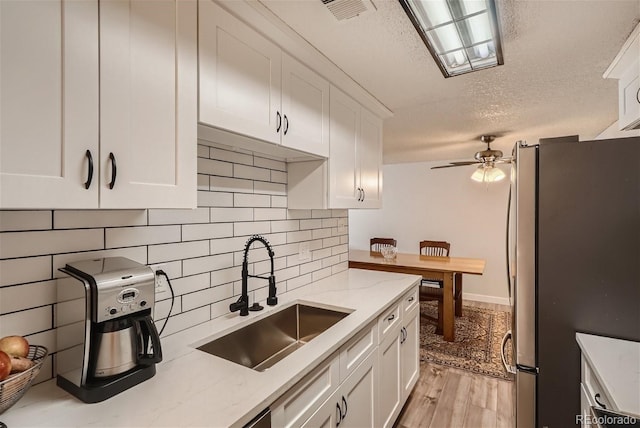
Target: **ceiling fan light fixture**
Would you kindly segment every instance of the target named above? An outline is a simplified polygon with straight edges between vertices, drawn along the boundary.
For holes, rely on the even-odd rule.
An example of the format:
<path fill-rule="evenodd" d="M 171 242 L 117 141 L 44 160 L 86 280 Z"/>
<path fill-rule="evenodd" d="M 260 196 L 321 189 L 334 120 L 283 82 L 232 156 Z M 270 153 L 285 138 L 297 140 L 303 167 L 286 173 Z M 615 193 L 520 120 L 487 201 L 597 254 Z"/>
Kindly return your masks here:
<path fill-rule="evenodd" d="M 504 64 L 503 59 L 495 0 L 399 0 L 402 6 L 443 74 L 445 78 Z"/>
<path fill-rule="evenodd" d="M 474 172 L 471 176 L 471 179 L 477 182 L 486 183 L 495 182 L 500 181 L 505 178 L 506 174 L 500 169 L 494 166 L 488 165 L 480 165 Z"/>

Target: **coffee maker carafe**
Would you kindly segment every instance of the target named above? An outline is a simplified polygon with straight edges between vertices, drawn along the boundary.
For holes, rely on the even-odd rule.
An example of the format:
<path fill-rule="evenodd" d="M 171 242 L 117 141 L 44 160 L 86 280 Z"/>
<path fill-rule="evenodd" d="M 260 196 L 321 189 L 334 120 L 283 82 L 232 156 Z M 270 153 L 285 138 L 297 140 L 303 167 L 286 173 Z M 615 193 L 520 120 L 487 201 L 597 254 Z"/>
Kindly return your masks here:
<path fill-rule="evenodd" d="M 70 263 L 60 270 L 67 275 L 58 280 L 58 302 L 57 306 L 58 334 L 57 384 L 83 401 L 91 403 L 102 401 L 154 376 L 156 363 L 162 360 L 161 344 L 152 316 L 155 297 L 155 276 L 152 268 L 122 257 L 113 257 Z"/>

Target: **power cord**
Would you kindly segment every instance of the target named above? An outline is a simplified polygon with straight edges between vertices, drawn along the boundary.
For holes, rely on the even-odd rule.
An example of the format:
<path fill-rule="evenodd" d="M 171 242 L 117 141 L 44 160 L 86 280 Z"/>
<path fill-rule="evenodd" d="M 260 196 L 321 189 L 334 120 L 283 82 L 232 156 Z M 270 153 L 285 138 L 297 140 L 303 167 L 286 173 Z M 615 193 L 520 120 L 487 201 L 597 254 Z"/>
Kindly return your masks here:
<path fill-rule="evenodd" d="M 159 336 L 161 336 L 167 324 L 169 317 L 170 316 L 173 309 L 175 298 L 174 291 L 171 284 L 170 280 L 167 274 L 163 270 L 159 269 L 157 270 L 156 271 L 156 276 L 160 276 L 161 275 L 165 277 L 171 293 L 171 303 L 169 312 L 158 335 Z"/>

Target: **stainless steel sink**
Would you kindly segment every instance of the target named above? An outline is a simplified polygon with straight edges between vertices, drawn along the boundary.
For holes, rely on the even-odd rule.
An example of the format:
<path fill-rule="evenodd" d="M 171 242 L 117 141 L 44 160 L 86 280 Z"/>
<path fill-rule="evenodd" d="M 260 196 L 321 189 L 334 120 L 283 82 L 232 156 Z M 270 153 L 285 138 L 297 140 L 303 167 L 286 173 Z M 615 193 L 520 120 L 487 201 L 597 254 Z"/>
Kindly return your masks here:
<path fill-rule="evenodd" d="M 269 368 L 304 345 L 348 315 L 349 312 L 328 309 L 300 304 L 296 304 L 266 317 L 260 320 L 198 347 L 197 349 L 258 371 L 263 371 Z"/>

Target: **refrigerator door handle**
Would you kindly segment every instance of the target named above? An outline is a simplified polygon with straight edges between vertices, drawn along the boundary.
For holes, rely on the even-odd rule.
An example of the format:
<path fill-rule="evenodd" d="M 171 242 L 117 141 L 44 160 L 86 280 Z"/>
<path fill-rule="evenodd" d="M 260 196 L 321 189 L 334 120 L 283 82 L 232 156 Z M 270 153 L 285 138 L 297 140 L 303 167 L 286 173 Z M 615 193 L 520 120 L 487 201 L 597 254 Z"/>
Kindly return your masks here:
<path fill-rule="evenodd" d="M 509 339 L 511 338 L 512 334 L 511 330 L 508 330 L 503 337 L 501 347 L 501 357 L 503 365 L 508 373 L 515 374 L 516 374 L 516 371 L 515 366 L 509 365 L 508 365 L 506 361 L 505 350 L 505 346 Z"/>

